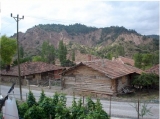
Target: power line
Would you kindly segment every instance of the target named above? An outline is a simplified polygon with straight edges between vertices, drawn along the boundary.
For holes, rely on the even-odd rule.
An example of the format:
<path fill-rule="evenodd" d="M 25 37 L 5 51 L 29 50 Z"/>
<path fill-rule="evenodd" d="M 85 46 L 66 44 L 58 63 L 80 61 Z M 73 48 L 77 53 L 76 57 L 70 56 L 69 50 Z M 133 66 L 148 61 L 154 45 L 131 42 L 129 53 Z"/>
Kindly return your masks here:
<path fill-rule="evenodd" d="M 40 17 L 28 16 L 26 16 L 26 17 L 38 19 L 45 20 L 58 22 L 65 23 L 70 23 L 71 22 L 78 23 L 78 21 L 67 20 L 61 19 L 54 19 L 46 18 L 42 17 L 44 18 Z"/>
<path fill-rule="evenodd" d="M 7 28 L 12 26 L 13 24 L 12 23 L 8 23 L 8 24 L 4 26 L 2 24 L 1 30 L 3 30 Z"/>

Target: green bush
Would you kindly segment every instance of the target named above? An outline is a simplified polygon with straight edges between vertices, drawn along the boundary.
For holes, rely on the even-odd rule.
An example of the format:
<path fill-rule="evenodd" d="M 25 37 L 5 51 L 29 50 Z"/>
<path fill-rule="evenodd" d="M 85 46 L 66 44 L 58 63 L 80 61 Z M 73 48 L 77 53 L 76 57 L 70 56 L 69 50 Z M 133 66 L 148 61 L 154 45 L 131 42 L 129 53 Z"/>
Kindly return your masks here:
<path fill-rule="evenodd" d="M 39 101 L 37 102 L 40 102 L 36 105 L 35 99 L 32 92 L 30 90 L 27 101 L 28 102 L 18 105 L 18 109 L 20 117 L 20 118 L 29 119 L 48 119 L 50 116 L 51 114 L 52 118 L 53 119 L 109 119 L 109 117 L 107 113 L 102 109 L 102 105 L 100 102 L 100 100 L 97 100 L 97 103 L 93 102 L 91 98 L 87 98 L 86 101 L 87 102 L 85 106 L 83 104 L 82 106 L 82 101 L 81 97 L 77 103 L 74 97 L 74 100 L 73 98 L 72 106 L 68 108 L 67 106 L 66 108 L 66 97 L 64 94 L 60 94 L 56 93 L 54 94 L 53 98 L 46 97 L 43 90 L 42 91 Z"/>
<path fill-rule="evenodd" d="M 140 75 L 135 77 L 132 83 L 134 85 L 136 85 L 143 88 L 146 87 L 147 87 L 147 90 L 149 87 L 152 88 L 157 85 L 159 84 L 159 79 L 158 75 L 151 73 L 143 73 Z"/>
<path fill-rule="evenodd" d="M 46 97 L 44 93 L 44 92 L 43 88 L 39 99 L 38 104 L 42 103 L 43 101 Z"/>
<path fill-rule="evenodd" d="M 27 100 L 27 103 L 29 107 L 33 107 L 31 106 L 36 105 L 36 101 L 34 96 L 32 92 L 30 90 L 29 92 Z"/>
<path fill-rule="evenodd" d="M 24 119 L 46 119 L 49 117 L 45 117 L 45 115 L 44 110 L 40 107 L 35 105 L 33 106 L 27 110 L 24 116 Z"/>
<path fill-rule="evenodd" d="M 54 116 L 55 113 L 53 112 L 55 112 L 54 107 L 52 104 L 52 99 L 47 97 L 45 97 L 43 101 L 43 102 L 40 103 L 39 106 L 40 107 L 42 108 L 44 112 L 46 117 L 50 117 L 48 116 L 52 115 Z"/>
<path fill-rule="evenodd" d="M 23 103 L 22 103 L 16 107 L 18 107 L 18 109 L 19 117 L 22 118 L 23 118 L 25 113 L 29 108 L 27 103 L 25 102 Z"/>

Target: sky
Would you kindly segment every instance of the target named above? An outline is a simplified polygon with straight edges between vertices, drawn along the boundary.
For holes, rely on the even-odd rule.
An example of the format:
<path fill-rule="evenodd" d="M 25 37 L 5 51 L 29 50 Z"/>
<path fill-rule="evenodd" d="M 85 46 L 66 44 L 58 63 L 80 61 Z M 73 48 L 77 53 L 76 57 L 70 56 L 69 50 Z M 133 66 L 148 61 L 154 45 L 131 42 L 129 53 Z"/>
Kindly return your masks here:
<path fill-rule="evenodd" d="M 1 21 L 0 30 L 1 35 L 5 35 L 10 36 L 17 32 L 17 22 L 13 17 L 17 17 L 18 14 L 21 19 L 24 15 L 24 19 L 19 20 L 19 32 L 26 32 L 30 28 L 34 27 L 35 25 L 42 24 L 62 24 L 67 25 L 72 24 L 79 23 L 83 24 L 87 26 L 91 26 L 99 28 L 114 26 L 123 26 L 128 29 L 132 29 L 143 35 L 150 35 L 154 34 L 159 35 L 159 1 L 121 1 L 89 0 L 4 0 L 0 2 L 1 10 L 0 16 L 1 16 L 0 23 Z M 11 18 L 11 12 L 13 16 Z"/>

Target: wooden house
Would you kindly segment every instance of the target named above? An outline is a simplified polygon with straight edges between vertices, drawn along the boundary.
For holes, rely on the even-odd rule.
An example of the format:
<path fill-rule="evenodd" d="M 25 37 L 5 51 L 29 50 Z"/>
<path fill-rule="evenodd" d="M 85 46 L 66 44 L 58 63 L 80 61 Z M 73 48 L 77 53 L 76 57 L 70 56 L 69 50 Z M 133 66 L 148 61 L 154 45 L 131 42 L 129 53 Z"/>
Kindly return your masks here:
<path fill-rule="evenodd" d="M 102 59 L 101 60 L 97 60 L 85 62 L 82 62 L 75 66 L 68 69 L 63 72 L 62 73 L 62 88 L 65 88 L 72 87 L 74 91 L 75 91 L 82 93 L 86 93 L 84 92 L 91 94 L 89 93 L 102 94 L 111 95 L 115 94 L 119 91 L 125 86 L 130 85 L 131 81 L 133 80 L 133 76 L 141 74 L 142 70 L 139 69 L 129 65 L 124 64 L 109 60 L 105 59 L 106 60 Z"/>
<path fill-rule="evenodd" d="M 34 81 L 45 81 L 49 79 L 59 79 L 61 78 L 59 74 L 63 72 L 62 71 L 66 68 L 58 66 L 52 64 L 48 64 L 43 62 L 27 62 L 20 64 L 20 71 L 22 82 L 23 83 L 26 81 L 22 79 L 26 79 Z M 3 81 L 5 82 L 9 82 L 13 81 L 14 82 L 18 82 L 18 66 L 15 66 L 11 67 L 8 71 L 4 70 L 3 69 L 0 73 L 1 75 L 1 79 L 2 83 Z"/>
<path fill-rule="evenodd" d="M 134 66 L 134 60 L 130 58 L 119 56 L 118 58 L 114 58 L 114 56 L 112 59 L 113 61 L 118 62 L 120 63 L 129 65 Z"/>
<path fill-rule="evenodd" d="M 159 77 L 159 64 L 156 65 L 150 68 L 145 71 L 147 73 L 154 73 L 158 75 Z"/>

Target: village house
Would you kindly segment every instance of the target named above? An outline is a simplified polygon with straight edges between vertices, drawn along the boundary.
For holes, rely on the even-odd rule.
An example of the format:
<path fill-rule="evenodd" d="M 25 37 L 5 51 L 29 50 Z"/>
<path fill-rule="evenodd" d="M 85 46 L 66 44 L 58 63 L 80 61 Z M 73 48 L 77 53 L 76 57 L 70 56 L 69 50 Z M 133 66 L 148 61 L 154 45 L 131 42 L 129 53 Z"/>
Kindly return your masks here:
<path fill-rule="evenodd" d="M 158 64 L 154 66 L 145 71 L 147 73 L 154 73 L 158 75 L 159 77 L 159 64 Z"/>
<path fill-rule="evenodd" d="M 113 95 L 120 91 L 122 88 L 126 86 L 131 84 L 132 81 L 134 76 L 137 75 L 141 74 L 143 71 L 139 69 L 132 66 L 109 60 L 105 59 L 100 59 L 98 60 L 83 62 L 80 63 L 75 66 L 68 69 L 63 72 L 62 73 L 62 87 L 63 89 L 68 88 L 73 88 L 73 91 L 77 91 L 77 93 L 85 94 L 108 95 Z"/>
<path fill-rule="evenodd" d="M 130 58 L 119 56 L 118 58 L 114 58 L 113 56 L 112 60 L 120 63 L 129 65 L 134 66 L 134 60 Z"/>
<path fill-rule="evenodd" d="M 59 74 L 60 72 L 61 74 L 64 69 L 65 71 L 65 68 L 63 67 L 57 66 L 52 64 L 48 64 L 43 62 L 27 62 L 20 64 L 20 69 L 21 73 L 20 71 L 22 81 L 22 85 L 23 83 L 25 86 L 26 80 L 30 80 L 30 82 L 37 82 L 37 83 L 49 81 L 47 80 L 51 79 L 59 79 L 61 78 Z M 19 84 L 18 81 L 19 83 L 18 76 L 18 66 L 15 66 L 11 67 L 11 68 L 7 70 L 3 70 L 0 72 L 1 76 L 1 81 L 4 82 L 17 82 L 15 83 Z"/>

